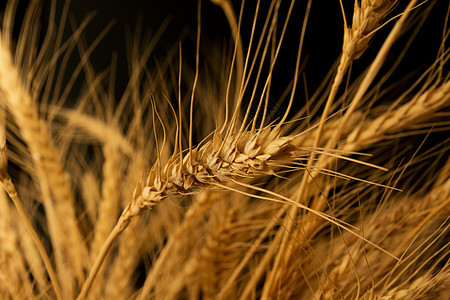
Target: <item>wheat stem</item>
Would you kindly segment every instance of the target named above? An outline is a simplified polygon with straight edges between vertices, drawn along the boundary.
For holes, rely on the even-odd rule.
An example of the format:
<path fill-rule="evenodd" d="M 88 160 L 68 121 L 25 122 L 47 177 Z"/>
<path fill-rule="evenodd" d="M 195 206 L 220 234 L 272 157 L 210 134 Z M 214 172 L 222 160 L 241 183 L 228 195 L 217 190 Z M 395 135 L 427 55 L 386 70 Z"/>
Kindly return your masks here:
<path fill-rule="evenodd" d="M 2 185 L 4 189 L 8 194 L 13 202 L 18 212 L 21 219 L 32 239 L 43 261 L 49 276 L 54 288 L 55 294 L 58 300 L 63 300 L 62 291 L 59 285 L 56 274 L 54 270 L 50 260 L 45 250 L 45 249 L 32 225 L 23 208 L 22 203 L 18 195 L 15 187 L 12 181 L 10 176 L 7 171 L 7 162 L 8 162 L 6 150 L 6 140 L 1 147 L 0 152 L 0 180 Z"/>
<path fill-rule="evenodd" d="M 335 135 L 329 142 L 326 148 L 332 148 L 337 144 L 338 140 L 341 135 L 342 129 L 350 118 L 356 109 L 359 103 L 375 78 L 384 62 L 392 46 L 397 39 L 412 9 L 418 1 L 416 0 L 411 0 L 407 7 L 405 9 L 402 15 L 396 23 L 386 39 L 368 70 L 366 75 L 360 85 L 348 109 L 340 122 L 340 125 L 338 131 Z"/>
<path fill-rule="evenodd" d="M 77 300 L 85 299 L 92 284 L 105 258 L 113 243 L 116 239 L 123 231 L 129 225 L 130 219 L 122 216 L 117 223 L 103 244 L 95 260 L 87 279 L 83 285 L 80 293 L 77 298 Z"/>

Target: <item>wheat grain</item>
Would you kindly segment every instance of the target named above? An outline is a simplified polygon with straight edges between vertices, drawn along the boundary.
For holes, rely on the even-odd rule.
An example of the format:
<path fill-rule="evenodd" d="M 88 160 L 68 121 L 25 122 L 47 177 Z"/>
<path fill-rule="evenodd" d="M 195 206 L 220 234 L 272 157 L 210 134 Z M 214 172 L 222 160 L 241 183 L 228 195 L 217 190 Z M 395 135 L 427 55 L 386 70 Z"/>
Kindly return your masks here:
<path fill-rule="evenodd" d="M 127 155 L 132 156 L 135 154 L 135 150 L 130 142 L 123 135 L 117 128 L 110 126 L 97 118 L 81 113 L 77 111 L 68 111 L 62 110 L 58 112 L 61 116 L 67 119 L 69 128 L 80 128 L 83 132 L 87 134 L 96 141 L 106 144 L 110 141 L 114 141 L 115 145 L 124 153 Z"/>
<path fill-rule="evenodd" d="M 360 57 L 368 47 L 371 38 L 379 25 L 391 10 L 395 2 L 391 2 L 391 0 L 362 0 L 360 5 L 358 0 L 355 0 L 354 4 L 353 19 L 352 26 L 348 29 L 344 14 L 344 35 L 342 49 L 342 54 L 332 86 L 322 113 L 317 131 L 314 147 L 318 146 L 319 140 L 322 136 L 323 125 L 330 112 L 331 106 L 334 101 L 340 86 L 346 73 L 352 62 Z M 311 160 L 314 160 L 314 155 Z"/>

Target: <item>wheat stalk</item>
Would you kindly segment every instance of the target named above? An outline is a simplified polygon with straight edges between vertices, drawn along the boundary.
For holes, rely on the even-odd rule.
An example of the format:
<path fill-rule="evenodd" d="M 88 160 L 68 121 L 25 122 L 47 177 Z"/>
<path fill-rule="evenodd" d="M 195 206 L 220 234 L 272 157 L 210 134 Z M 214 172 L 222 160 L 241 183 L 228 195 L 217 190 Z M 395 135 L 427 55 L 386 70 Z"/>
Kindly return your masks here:
<path fill-rule="evenodd" d="M 18 195 L 15 187 L 7 171 L 8 158 L 6 152 L 6 140 L 1 147 L 0 152 L 0 181 L 4 189 L 8 194 L 13 201 L 21 219 L 32 238 L 34 243 L 37 248 L 46 268 L 53 285 L 57 299 L 62 299 L 62 291 L 57 279 L 56 274 L 54 270 L 50 260 L 46 252 L 44 247 L 41 242 L 38 235 L 34 229 L 25 212 L 23 208 L 22 203 Z"/>
<path fill-rule="evenodd" d="M 6 194 L 2 191 L 0 195 L 0 250 L 2 254 L 0 258 L 1 262 L 0 263 L 0 289 L 4 295 L 8 295 L 9 298 L 18 297 L 21 299 L 32 298 L 32 286 L 30 281 L 27 277 L 28 274 L 26 269 L 25 260 L 21 252 L 16 250 L 20 247 L 19 242 L 20 240 L 17 235 L 17 230 L 13 227 L 19 225 L 11 223 L 11 219 L 14 215 L 7 198 Z M 41 285 L 43 277 L 38 277 L 37 280 Z M 39 257 L 37 261 L 41 261 Z"/>
<path fill-rule="evenodd" d="M 30 95 L 24 88 L 17 69 L 14 65 L 10 53 L 5 44 L 5 38 L 0 41 L 0 88 L 2 95 L 20 127 L 21 132 L 31 151 L 33 161 L 35 165 L 39 180 L 44 203 L 50 225 L 49 230 L 54 243 L 56 259 L 60 276 L 72 276 L 65 265 L 69 264 L 80 282 L 84 276 L 83 271 L 85 264 L 82 258 L 86 251 L 81 234 L 79 231 L 74 210 L 74 201 L 69 176 L 62 167 L 59 161 L 60 156 L 57 149 L 54 145 L 48 132 L 47 125 L 38 115 L 38 110 Z M 70 279 L 62 281 L 66 284 L 72 284 Z M 57 214 L 65 217 L 61 218 Z"/>

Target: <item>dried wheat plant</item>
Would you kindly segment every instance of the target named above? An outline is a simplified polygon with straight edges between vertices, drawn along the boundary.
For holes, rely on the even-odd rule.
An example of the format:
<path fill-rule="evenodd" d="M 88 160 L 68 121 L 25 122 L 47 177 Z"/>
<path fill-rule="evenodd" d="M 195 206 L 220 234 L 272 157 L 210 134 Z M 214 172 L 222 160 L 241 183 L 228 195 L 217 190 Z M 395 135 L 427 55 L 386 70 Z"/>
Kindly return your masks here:
<path fill-rule="evenodd" d="M 0 299 L 448 299 L 450 295 L 450 132 L 449 16 L 450 6 L 439 1 L 357 0 L 353 3 L 334 1 L 343 24 L 339 56 L 311 95 L 307 91 L 308 81 L 306 49 L 311 12 L 321 9 L 318 1 L 258 1 L 250 3 L 210 0 L 229 25 L 231 36 L 225 46 L 209 43 L 203 32 L 203 15 L 208 14 L 205 3 L 197 1 L 196 28 L 162 55 L 154 54 L 169 23 L 165 22 L 149 37 L 138 28 L 127 42 L 129 78 L 125 88 L 117 93 L 117 56 L 112 52 L 109 68 L 99 71 L 90 57 L 109 29 L 108 25 L 90 45 L 85 37 L 95 16 L 91 13 L 79 24 L 70 15 L 70 3 L 29 1 L 25 9 L 19 0 L 9 0 L 2 9 L 0 32 L 0 180 L 4 189 L 0 194 Z M 434 62 L 403 74 L 399 70 L 430 15 L 441 20 L 438 45 L 433 51 Z M 286 57 L 290 60 L 287 82 L 280 82 L 278 66 Z M 281 114 L 272 103 L 272 92 L 284 83 L 284 91 L 277 101 Z M 287 33 L 294 27 L 300 28 L 294 38 Z M 301 10 L 302 22 L 291 21 Z"/>

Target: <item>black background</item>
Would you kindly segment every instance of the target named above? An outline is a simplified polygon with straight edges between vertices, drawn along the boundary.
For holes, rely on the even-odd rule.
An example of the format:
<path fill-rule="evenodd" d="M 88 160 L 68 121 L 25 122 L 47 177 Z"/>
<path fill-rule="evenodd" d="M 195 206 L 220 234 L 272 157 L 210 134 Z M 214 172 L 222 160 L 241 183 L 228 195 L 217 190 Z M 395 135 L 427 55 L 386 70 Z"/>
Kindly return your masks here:
<path fill-rule="evenodd" d="M 126 43 L 126 35 L 134 31 L 138 20 L 142 23 L 143 32 L 155 32 L 166 18 L 170 18 L 170 24 L 164 33 L 154 54 L 162 58 L 169 48 L 176 44 L 182 34 L 187 34 L 185 40 L 189 41 L 183 50 L 187 61 L 194 65 L 195 35 L 197 16 L 197 0 L 157 0 L 99 0 L 93 1 L 73 0 L 70 5 L 70 17 L 78 25 L 91 12 L 95 12 L 95 16 L 88 26 L 84 34 L 89 45 L 110 22 L 115 23 L 91 56 L 91 62 L 98 71 L 106 69 L 110 63 L 113 50 L 118 54 L 117 84 L 116 89 L 119 94 L 124 88 L 128 78 Z M 323 1 L 313 0 L 302 56 L 306 62 L 304 71 L 306 76 L 309 94 L 315 90 L 340 54 L 343 34 L 343 22 L 339 0 Z M 401 78 L 410 73 L 422 71 L 434 61 L 441 41 L 448 1 L 438 0 L 434 9 L 423 26 L 402 63 L 394 75 Z M 295 57 L 307 1 L 298 0 L 295 5 L 274 75 L 271 97 L 275 99 L 280 96 L 293 76 L 294 72 Z M 231 42 L 231 36 L 227 21 L 221 9 L 207 0 L 202 0 L 202 44 Z M 392 22 L 378 32 L 368 51 L 353 66 L 353 74 L 358 74 L 373 60 L 384 38 L 395 23 Z M 245 45 L 249 38 L 255 4 L 255 1 L 245 1 L 241 31 Z M 387 65 L 394 59 L 409 34 L 406 34 L 396 45 L 388 58 Z M 19 2 L 16 21 L 18 25 L 29 1 L 23 0 Z M 48 19 L 50 0 L 44 0 L 42 23 L 44 29 Z M 349 19 L 353 6 L 353 1 L 343 1 Z M 262 17 L 267 9 L 270 1 L 261 1 Z M 282 1 L 281 15 L 286 13 L 289 1 Z M 242 2 L 233 0 L 234 9 L 238 13 Z M 394 13 L 401 10 L 409 1 L 401 1 Z M 303 89 L 300 85 L 297 96 L 304 99 Z M 62 11 L 64 1 L 58 1 L 58 11 Z M 19 26 L 15 26 L 15 35 L 18 35 Z M 1 11 L 7 1 L 2 0 Z M 72 31 L 69 23 L 66 31 Z"/>

